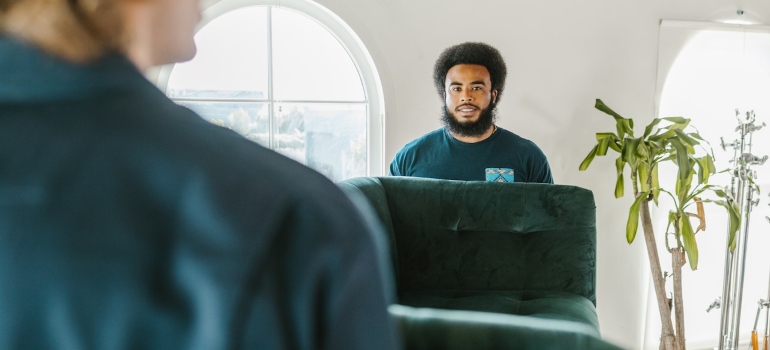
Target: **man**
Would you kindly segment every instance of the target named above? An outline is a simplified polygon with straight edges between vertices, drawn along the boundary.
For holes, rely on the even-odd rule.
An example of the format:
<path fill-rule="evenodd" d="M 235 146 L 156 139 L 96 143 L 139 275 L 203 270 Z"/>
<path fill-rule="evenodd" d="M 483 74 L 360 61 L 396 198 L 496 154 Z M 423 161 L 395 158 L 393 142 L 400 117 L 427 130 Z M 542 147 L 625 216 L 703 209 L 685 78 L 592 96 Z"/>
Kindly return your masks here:
<path fill-rule="evenodd" d="M 231 131 L 206 122 L 189 110 L 173 103 L 141 75 L 142 68 L 189 59 L 196 53 L 192 34 L 200 17 L 198 0 L 0 0 L 0 303 L 0 349 L 394 349 L 400 345 L 388 315 L 389 274 L 371 227 L 357 208 L 331 181 L 306 167 L 247 140 Z"/>
<path fill-rule="evenodd" d="M 445 103 L 442 118 L 445 126 L 406 144 L 396 155 L 390 166 L 389 174 L 393 176 L 407 176 L 470 181 L 527 182 L 554 183 L 546 156 L 534 143 L 496 125 L 496 109 L 503 91 L 507 71 L 505 63 L 498 50 L 484 43 L 467 42 L 446 49 L 439 57 L 434 67 L 434 84 Z"/>

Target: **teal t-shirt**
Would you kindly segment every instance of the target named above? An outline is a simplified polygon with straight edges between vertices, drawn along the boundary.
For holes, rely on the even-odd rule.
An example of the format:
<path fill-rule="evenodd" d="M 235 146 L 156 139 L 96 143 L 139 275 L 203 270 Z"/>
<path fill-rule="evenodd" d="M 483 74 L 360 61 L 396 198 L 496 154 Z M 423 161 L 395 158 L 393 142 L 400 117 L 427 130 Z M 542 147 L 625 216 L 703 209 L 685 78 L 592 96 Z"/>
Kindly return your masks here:
<path fill-rule="evenodd" d="M 389 176 L 409 176 L 452 180 L 481 181 L 487 180 L 487 170 L 491 172 L 500 169 L 513 170 L 513 182 L 554 183 L 547 157 L 533 142 L 499 127 L 489 138 L 477 143 L 467 143 L 457 140 L 444 128 L 433 131 L 405 145 L 396 155 L 389 168 Z"/>

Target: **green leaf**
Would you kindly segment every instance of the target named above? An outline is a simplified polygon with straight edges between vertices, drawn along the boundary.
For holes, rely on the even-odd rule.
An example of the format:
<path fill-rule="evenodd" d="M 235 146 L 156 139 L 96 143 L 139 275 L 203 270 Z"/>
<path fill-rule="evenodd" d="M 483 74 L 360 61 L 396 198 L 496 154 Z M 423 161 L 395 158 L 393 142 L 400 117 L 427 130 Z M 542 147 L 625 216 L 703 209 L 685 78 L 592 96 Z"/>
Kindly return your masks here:
<path fill-rule="evenodd" d="M 598 149 L 598 144 L 593 147 L 593 148 L 586 157 L 581 163 L 578 170 L 582 171 L 586 170 L 589 166 L 595 157 Z"/>
<path fill-rule="evenodd" d="M 660 163 L 670 161 L 675 161 L 676 159 L 676 152 L 672 152 L 667 154 L 669 154 L 669 155 L 660 159 L 658 159 L 658 163 Z"/>
<path fill-rule="evenodd" d="M 650 184 L 648 184 L 648 180 L 650 176 L 650 173 L 646 162 L 640 162 L 640 163 L 637 169 L 638 176 L 640 184 L 640 188 L 642 192 L 645 192 L 650 191 Z"/>
<path fill-rule="evenodd" d="M 689 194 L 686 200 L 689 203 L 686 205 L 689 205 L 691 200 L 695 197 L 699 196 L 704 192 L 709 190 L 713 192 L 716 191 L 713 189 L 717 188 L 719 188 L 714 185 L 705 185 L 697 188 L 696 190 Z M 710 200 L 706 199 L 702 199 L 703 202 L 710 202 Z"/>
<path fill-rule="evenodd" d="M 661 129 L 676 130 L 682 130 L 686 128 L 689 124 L 691 120 L 687 118 L 677 117 L 668 117 L 666 118 L 661 118 L 663 119 L 672 123 L 672 124 L 666 126 Z"/>
<path fill-rule="evenodd" d="M 664 148 L 662 144 L 643 139 L 643 144 L 646 148 L 649 154 L 649 157 L 653 158 L 659 155 L 664 152 Z"/>
<path fill-rule="evenodd" d="M 727 198 L 728 196 L 726 192 L 724 190 L 717 188 L 718 189 L 714 189 L 713 191 L 718 197 L 723 198 Z"/>
<path fill-rule="evenodd" d="M 688 154 L 686 148 L 682 142 L 676 139 L 672 139 L 668 141 L 676 150 L 676 163 L 678 167 L 678 178 L 683 181 L 685 181 L 689 177 L 691 170 Z"/>
<path fill-rule="evenodd" d="M 707 155 L 696 159 L 699 166 L 698 176 L 698 184 L 707 184 L 710 177 L 715 171 L 715 167 L 712 160 L 711 156 Z"/>
<path fill-rule="evenodd" d="M 741 218 L 739 213 L 739 209 L 736 203 L 735 203 L 730 200 L 725 201 L 714 201 L 712 202 L 723 207 L 727 210 L 729 218 L 728 237 L 728 246 L 730 251 L 734 251 L 737 242 L 735 238 L 739 227 L 741 222 Z M 714 191 L 715 193 L 718 191 Z"/>
<path fill-rule="evenodd" d="M 678 117 L 668 117 L 662 118 L 662 119 L 670 122 L 676 124 L 685 124 L 685 125 L 689 123 L 689 119 L 680 116 Z"/>
<path fill-rule="evenodd" d="M 655 118 L 645 129 L 645 131 L 642 137 L 642 139 L 646 139 L 649 136 L 653 129 L 662 119 L 658 118 Z"/>
<path fill-rule="evenodd" d="M 624 176 L 623 172 L 625 163 L 620 155 L 616 160 L 617 179 L 615 189 L 615 197 L 618 198 L 622 197 L 624 193 Z"/>
<path fill-rule="evenodd" d="M 648 138 L 648 140 L 654 142 L 658 142 L 675 136 L 676 132 L 672 130 L 669 130 L 661 134 L 659 134 L 653 135 Z"/>
<path fill-rule="evenodd" d="M 595 108 L 615 118 L 618 131 L 618 136 L 621 140 L 626 134 L 633 136 L 633 120 L 625 118 L 621 116 L 608 107 L 601 99 L 596 99 Z"/>
<path fill-rule="evenodd" d="M 712 202 L 725 208 L 729 216 L 728 239 L 728 246 L 731 251 L 735 251 L 736 243 L 735 237 L 741 223 L 740 209 L 739 208 L 730 195 L 721 189 L 717 188 L 712 190 L 714 194 L 721 198 L 726 198 L 723 200 L 713 200 Z"/>
<path fill-rule="evenodd" d="M 648 138 L 646 142 L 647 143 L 649 144 L 651 149 L 656 149 L 655 153 L 654 151 L 653 153 L 657 154 L 661 152 L 665 149 L 665 145 L 663 142 L 659 141 L 652 141 Z"/>
<path fill-rule="evenodd" d="M 691 137 L 700 141 L 707 142 L 706 140 L 701 137 L 698 133 L 689 133 L 688 135 Z"/>
<path fill-rule="evenodd" d="M 640 141 L 637 146 L 636 149 L 636 155 L 638 158 L 645 159 L 649 159 L 650 152 L 648 149 L 646 144 L 639 139 Z"/>
<path fill-rule="evenodd" d="M 712 174 L 716 173 L 716 168 L 714 163 L 714 159 L 713 155 L 711 156 L 706 156 L 707 160 L 708 168 L 709 173 Z"/>
<path fill-rule="evenodd" d="M 686 213 L 682 213 L 680 220 L 681 226 L 681 235 L 683 239 L 683 247 L 687 255 L 691 269 L 696 271 L 698 263 L 698 250 L 697 243 L 695 239 L 695 234 L 690 221 L 689 216 L 686 215 Z"/>
<path fill-rule="evenodd" d="M 615 133 L 609 132 L 600 132 L 596 133 L 596 142 L 601 141 L 601 140 L 606 138 L 617 139 L 617 137 Z"/>
<path fill-rule="evenodd" d="M 620 144 L 619 143 L 619 139 L 615 138 L 617 139 L 613 139 L 609 144 L 609 147 L 615 151 L 619 153 L 622 153 L 622 149 Z"/>
<path fill-rule="evenodd" d="M 675 132 L 679 138 L 689 145 L 694 146 L 699 145 L 699 142 L 691 137 L 687 134 L 681 130 L 675 129 Z"/>
<path fill-rule="evenodd" d="M 618 114 L 611 109 L 600 99 L 596 99 L 595 102 L 595 108 L 603 112 L 612 116 L 617 119 L 619 118 L 622 119 L 624 118 Z"/>
<path fill-rule="evenodd" d="M 631 122 L 627 119 L 624 118 L 620 119 L 616 119 L 616 126 L 617 134 L 621 139 L 625 137 L 626 137 L 626 135 L 633 137 L 633 131 L 631 126 L 629 126 L 633 123 Z"/>
<path fill-rule="evenodd" d="M 673 203 L 677 204 L 677 200 L 675 196 L 670 192 L 662 188 L 659 188 L 660 192 L 664 193 L 669 195 Z M 675 205 L 675 207 L 678 207 L 678 205 Z"/>
<path fill-rule="evenodd" d="M 636 153 L 639 146 L 641 140 L 638 138 L 626 138 L 624 141 L 623 153 L 622 154 L 624 161 L 630 165 L 633 170 L 636 165 L 637 161 Z"/>
<path fill-rule="evenodd" d="M 734 251 L 737 242 L 736 238 L 736 234 L 741 224 L 740 208 L 739 210 L 737 203 L 732 202 L 727 207 L 730 219 L 729 228 L 728 244 L 730 251 Z"/>
<path fill-rule="evenodd" d="M 759 196 L 761 194 L 759 185 L 755 182 L 753 178 L 749 176 L 746 177 L 746 178 L 749 182 L 753 188 L 753 190 L 757 192 L 757 196 Z"/>
<path fill-rule="evenodd" d="M 635 238 L 637 231 L 638 227 L 640 206 L 643 201 L 649 196 L 649 191 L 645 192 L 641 192 L 635 199 L 630 208 L 626 228 L 626 237 L 629 244 L 633 242 Z"/>
<path fill-rule="evenodd" d="M 597 154 L 599 156 L 605 156 L 607 153 L 611 139 L 607 138 L 604 138 L 599 141 L 598 145 Z"/>
<path fill-rule="evenodd" d="M 595 102 L 595 108 L 615 118 L 616 120 L 621 119 L 625 119 L 625 118 L 621 116 L 610 108 L 600 99 L 596 99 Z"/>
<path fill-rule="evenodd" d="M 615 191 L 614 193 L 616 198 L 621 198 L 624 194 L 624 179 L 622 175 L 618 177 L 616 181 Z"/>
<path fill-rule="evenodd" d="M 695 160 L 698 167 L 698 185 L 706 183 L 708 179 L 709 174 L 708 173 L 708 168 L 707 170 L 708 165 L 703 162 L 702 158 L 699 158 Z"/>
<path fill-rule="evenodd" d="M 691 162 L 689 171 L 687 174 L 687 178 L 683 179 L 677 178 L 677 182 L 676 186 L 678 193 L 677 193 L 681 204 L 684 205 L 687 203 L 687 199 L 689 194 L 692 187 L 692 183 L 693 177 L 695 173 L 694 168 L 695 162 Z"/>
<path fill-rule="evenodd" d="M 652 189 L 653 199 L 656 205 L 658 205 L 658 199 L 660 192 L 660 188 L 658 172 L 658 163 L 654 163 L 651 174 L 652 180 L 652 186 L 651 184 Z"/>
<path fill-rule="evenodd" d="M 617 145 L 620 140 L 616 134 L 609 132 L 603 132 L 601 133 L 596 133 L 596 139 L 600 146 L 599 151 L 596 155 L 602 156 L 606 155 L 607 147 L 611 148 L 617 152 L 621 152 L 621 148 Z"/>

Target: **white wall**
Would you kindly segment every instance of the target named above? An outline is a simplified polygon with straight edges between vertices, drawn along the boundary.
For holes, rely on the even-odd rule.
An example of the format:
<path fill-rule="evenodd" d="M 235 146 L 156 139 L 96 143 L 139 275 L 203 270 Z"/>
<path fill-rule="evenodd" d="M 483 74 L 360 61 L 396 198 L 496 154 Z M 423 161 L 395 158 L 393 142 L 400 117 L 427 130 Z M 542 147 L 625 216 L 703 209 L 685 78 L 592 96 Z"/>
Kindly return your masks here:
<path fill-rule="evenodd" d="M 585 0 L 494 1 L 426 0 L 315 0 L 342 18 L 359 36 L 370 51 L 382 79 L 386 103 L 385 130 L 385 164 L 403 144 L 440 126 L 439 117 L 441 102 L 432 85 L 431 77 L 433 61 L 445 47 L 465 41 L 484 41 L 497 47 L 507 59 L 509 76 L 499 109 L 499 125 L 536 142 L 548 157 L 557 183 L 581 186 L 593 190 L 597 205 L 598 243 L 597 289 L 599 318 L 604 338 L 631 349 L 641 348 L 648 273 L 645 248 L 641 239 L 630 246 L 625 242 L 624 227 L 631 196 L 614 199 L 614 163 L 612 158 L 598 158 L 587 172 L 578 172 L 578 165 L 593 145 L 595 131 L 614 131 L 613 119 L 593 109 L 594 98 L 600 98 L 624 116 L 633 117 L 638 125 L 646 125 L 655 113 L 658 35 L 658 26 L 661 19 L 708 21 L 731 17 L 739 7 L 752 19 L 770 24 L 770 0 Z"/>
<path fill-rule="evenodd" d="M 657 344 L 643 344 L 649 276 L 645 246 L 641 237 L 629 247 L 623 232 L 632 195 L 614 199 L 614 157 L 596 159 L 588 171 L 579 173 L 578 166 L 595 142 L 594 132 L 615 130 L 613 119 L 593 109 L 594 99 L 599 98 L 624 116 L 634 118 L 638 131 L 652 119 L 656 110 L 658 30 L 661 19 L 704 21 L 737 19 L 736 10 L 742 9 L 745 13 L 742 17 L 755 23 L 770 24 L 770 0 L 518 0 L 508 1 L 482 0 L 471 1 L 451 0 L 314 0 L 336 14 L 352 28 L 367 47 L 380 74 L 385 97 L 384 170 L 399 149 L 407 142 L 439 127 L 440 99 L 434 89 L 431 76 L 434 60 L 445 47 L 466 41 L 484 41 L 498 48 L 507 60 L 509 75 L 499 108 L 499 125 L 537 143 L 549 158 L 556 183 L 586 187 L 594 192 L 597 208 L 597 307 L 603 337 L 629 349 L 657 348 Z M 702 308 L 685 300 L 685 308 Z M 219 0 L 202 0 L 207 6 Z M 708 291 L 717 296 L 722 291 Z"/>

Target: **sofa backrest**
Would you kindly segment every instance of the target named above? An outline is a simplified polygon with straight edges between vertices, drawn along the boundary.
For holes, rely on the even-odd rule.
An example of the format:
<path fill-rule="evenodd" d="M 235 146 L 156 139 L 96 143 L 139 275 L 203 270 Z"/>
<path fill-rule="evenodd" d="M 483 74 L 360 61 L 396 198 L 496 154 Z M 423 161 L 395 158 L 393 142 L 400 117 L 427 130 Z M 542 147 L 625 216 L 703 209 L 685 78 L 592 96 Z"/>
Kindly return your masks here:
<path fill-rule="evenodd" d="M 554 290 L 565 291 L 584 296 L 595 303 L 595 206 L 592 191 L 574 186 L 542 184 L 515 183 L 472 182 L 404 177 L 353 178 L 339 184 L 343 187 L 354 186 L 369 199 L 390 236 L 392 254 L 399 292 L 422 290 Z"/>
<path fill-rule="evenodd" d="M 386 194 L 379 177 L 358 177 L 339 182 L 338 186 L 349 195 L 359 195 L 367 200 L 376 214 L 387 236 L 390 259 L 393 265 L 392 266 L 396 281 L 396 287 L 399 283 L 398 251 L 395 240 L 395 235 Z"/>

